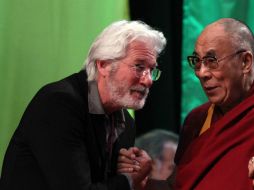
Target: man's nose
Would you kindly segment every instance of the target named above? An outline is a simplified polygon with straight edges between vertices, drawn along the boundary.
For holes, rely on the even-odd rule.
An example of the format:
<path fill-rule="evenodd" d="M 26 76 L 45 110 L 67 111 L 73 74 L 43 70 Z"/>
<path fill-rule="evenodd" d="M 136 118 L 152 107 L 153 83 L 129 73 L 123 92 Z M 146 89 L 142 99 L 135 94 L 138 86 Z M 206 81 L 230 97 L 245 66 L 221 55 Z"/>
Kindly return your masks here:
<path fill-rule="evenodd" d="M 143 74 L 143 76 L 141 76 L 140 81 L 143 85 L 149 88 L 152 86 L 153 82 L 152 77 L 150 71 L 148 71 L 148 72 Z"/>
<path fill-rule="evenodd" d="M 205 66 L 205 64 L 201 64 L 200 69 L 196 71 L 195 72 L 196 76 L 199 78 L 205 78 L 211 76 L 211 73 L 208 67 Z"/>

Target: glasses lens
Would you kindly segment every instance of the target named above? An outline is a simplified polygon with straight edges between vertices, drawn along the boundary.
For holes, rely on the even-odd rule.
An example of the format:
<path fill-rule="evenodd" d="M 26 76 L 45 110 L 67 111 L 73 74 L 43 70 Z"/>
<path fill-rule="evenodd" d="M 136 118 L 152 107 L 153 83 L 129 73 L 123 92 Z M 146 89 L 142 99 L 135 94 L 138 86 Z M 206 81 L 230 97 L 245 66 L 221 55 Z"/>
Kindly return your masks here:
<path fill-rule="evenodd" d="M 189 64 L 192 69 L 197 70 L 199 69 L 201 65 L 200 64 L 200 59 L 198 57 L 194 56 L 188 56 L 187 59 Z"/>
<path fill-rule="evenodd" d="M 205 66 L 209 68 L 210 69 L 216 69 L 218 66 L 217 59 L 214 57 L 206 57 L 205 56 L 204 61 Z"/>
<path fill-rule="evenodd" d="M 156 68 L 152 70 L 151 73 L 151 77 L 153 81 L 156 81 L 160 78 L 161 72 L 159 69 Z"/>

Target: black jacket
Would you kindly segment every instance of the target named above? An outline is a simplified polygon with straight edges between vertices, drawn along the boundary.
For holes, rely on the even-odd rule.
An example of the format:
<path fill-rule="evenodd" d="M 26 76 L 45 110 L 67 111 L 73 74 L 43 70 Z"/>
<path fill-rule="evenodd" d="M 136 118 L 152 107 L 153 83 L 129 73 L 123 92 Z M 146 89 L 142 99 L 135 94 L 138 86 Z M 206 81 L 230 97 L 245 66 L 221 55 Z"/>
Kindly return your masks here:
<path fill-rule="evenodd" d="M 50 189 L 55 190 L 121 190 L 130 190 L 128 181 L 125 176 L 116 174 L 117 155 L 120 148 L 127 148 L 134 145 L 135 131 L 134 123 L 127 111 L 125 111 L 126 125 L 125 131 L 121 134 L 114 145 L 111 163 L 111 173 L 107 173 L 107 155 L 105 150 L 106 142 L 106 132 L 103 124 L 105 117 L 101 115 L 88 114 L 88 110 L 87 85 L 85 70 L 57 82 L 49 84 L 40 89 L 28 106 L 22 118 L 20 123 L 13 136 L 7 150 L 4 160 L 0 182 L 0 190 L 46 190 Z"/>

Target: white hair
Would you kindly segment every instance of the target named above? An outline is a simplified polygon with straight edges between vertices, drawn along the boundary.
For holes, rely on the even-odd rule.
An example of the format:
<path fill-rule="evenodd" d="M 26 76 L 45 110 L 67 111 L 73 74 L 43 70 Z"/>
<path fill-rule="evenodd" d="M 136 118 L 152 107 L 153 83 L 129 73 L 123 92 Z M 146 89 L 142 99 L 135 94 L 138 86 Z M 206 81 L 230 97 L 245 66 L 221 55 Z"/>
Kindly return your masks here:
<path fill-rule="evenodd" d="M 129 21 L 124 20 L 118 21 L 113 23 L 103 30 L 101 34 L 97 37 L 91 46 L 84 64 L 84 69 L 85 67 L 88 77 L 88 81 L 92 81 L 97 79 L 97 73 L 96 60 L 116 60 L 122 58 L 126 55 L 128 45 L 135 40 L 140 41 L 151 44 L 158 56 L 164 48 L 166 44 L 166 40 L 162 32 L 155 30 L 146 24 L 140 21 Z"/>

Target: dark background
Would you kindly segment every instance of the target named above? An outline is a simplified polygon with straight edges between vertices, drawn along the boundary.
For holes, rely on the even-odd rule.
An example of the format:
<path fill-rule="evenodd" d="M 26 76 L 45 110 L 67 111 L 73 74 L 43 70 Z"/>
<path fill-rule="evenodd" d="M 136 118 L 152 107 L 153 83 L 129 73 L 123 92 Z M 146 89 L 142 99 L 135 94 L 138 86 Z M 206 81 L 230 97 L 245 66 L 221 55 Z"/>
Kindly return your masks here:
<path fill-rule="evenodd" d="M 135 118 L 137 126 L 137 136 L 155 128 L 170 130 L 176 133 L 179 133 L 180 124 L 181 102 L 181 61 L 182 27 L 182 12 L 183 0 L 158 0 L 154 1 L 148 0 L 129 0 L 130 12 L 131 20 L 141 20 L 153 27 L 163 32 L 167 40 L 167 46 L 158 59 L 159 67 L 162 71 L 162 74 L 159 80 L 154 83 L 148 96 L 147 101 L 143 109 L 135 112 Z"/>

